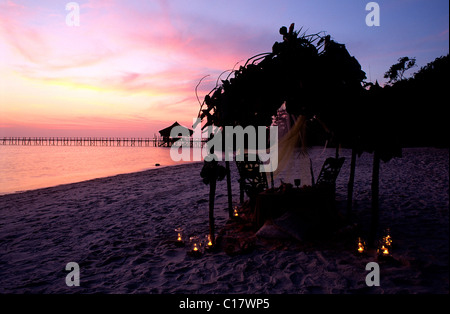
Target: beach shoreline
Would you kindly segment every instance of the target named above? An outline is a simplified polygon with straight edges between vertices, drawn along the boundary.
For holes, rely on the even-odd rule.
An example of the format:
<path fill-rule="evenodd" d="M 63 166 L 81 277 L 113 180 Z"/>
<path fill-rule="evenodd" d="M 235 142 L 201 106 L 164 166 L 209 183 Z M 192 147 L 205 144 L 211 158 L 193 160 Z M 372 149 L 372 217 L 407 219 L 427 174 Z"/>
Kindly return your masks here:
<path fill-rule="evenodd" d="M 163 165 L 154 166 L 147 169 L 135 171 L 124 173 L 120 173 L 112 175 L 107 175 L 89 179 L 83 179 L 79 181 L 58 184 L 50 186 L 41 187 L 21 190 L 16 191 L 12 192 L 8 192 L 0 193 L 0 197 L 3 196 L 13 195 L 32 192 L 41 190 L 52 189 L 60 187 L 67 186 L 69 189 L 71 185 L 81 184 L 86 182 L 91 181 L 106 179 L 113 178 L 119 176 L 133 175 L 139 173 L 147 173 L 145 172 L 161 169 L 168 167 L 177 167 L 182 166 L 187 164 L 183 163 L 185 164 Z M 203 163 L 201 162 L 189 162 L 192 163 Z"/>
<path fill-rule="evenodd" d="M 382 281 L 380 287 L 368 287 L 365 282 L 367 262 L 377 261 L 374 255 L 359 256 L 353 252 L 335 247 L 304 250 L 293 247 L 270 249 L 260 246 L 246 254 L 231 256 L 222 251 L 206 254 L 200 258 L 193 258 L 186 254 L 186 248 L 174 247 L 175 228 L 184 227 L 187 236 L 194 235 L 205 236 L 208 232 L 208 197 L 209 187 L 202 182 L 200 175 L 202 163 L 192 163 L 161 168 L 10 194 L 0 195 L 0 293 L 141 293 L 150 294 L 173 293 L 202 294 L 233 293 L 256 294 L 306 293 L 327 294 L 353 293 L 384 294 L 411 293 L 448 293 L 448 244 L 449 240 L 448 209 L 448 149 L 416 149 L 404 149 L 404 156 L 381 165 L 380 192 L 380 228 L 390 227 L 396 245 L 393 255 L 396 263 L 379 261 Z M 358 159 L 355 185 L 354 206 L 356 217 L 366 223 L 370 216 L 370 192 L 371 154 L 364 154 Z M 216 229 L 220 231 L 228 221 L 226 183 L 224 179 L 217 184 L 215 208 Z M 65 267 L 71 261 L 80 265 L 80 287 L 70 287 L 65 284 L 67 273 Z M 337 182 L 337 197 L 345 197 L 349 166 L 349 150 L 341 150 L 347 159 Z M 236 166 L 231 162 L 233 201 L 240 199 Z M 316 173 L 327 154 L 314 156 Z"/>

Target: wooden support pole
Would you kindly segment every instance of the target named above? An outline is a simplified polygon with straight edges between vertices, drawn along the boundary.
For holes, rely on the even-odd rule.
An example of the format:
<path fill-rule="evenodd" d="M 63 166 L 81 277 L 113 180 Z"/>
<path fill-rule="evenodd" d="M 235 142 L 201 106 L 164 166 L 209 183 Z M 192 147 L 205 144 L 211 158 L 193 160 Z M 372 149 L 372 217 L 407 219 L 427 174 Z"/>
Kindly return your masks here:
<path fill-rule="evenodd" d="M 216 187 L 216 179 L 212 179 L 210 183 L 209 204 L 209 228 L 210 242 L 211 240 L 213 247 L 215 244 L 215 229 L 214 208 L 215 195 Z"/>
<path fill-rule="evenodd" d="M 356 149 L 352 148 L 351 166 L 350 171 L 350 175 L 348 183 L 347 206 L 347 217 L 349 217 L 352 211 L 353 193 L 354 186 L 354 182 L 356 163 L 356 159 L 357 155 L 356 153 Z"/>
<path fill-rule="evenodd" d="M 231 176 L 230 165 L 229 161 L 225 161 L 226 167 L 227 186 L 228 198 L 228 202 L 229 218 L 232 218 L 233 216 L 232 196 L 231 181 Z"/>
<path fill-rule="evenodd" d="M 243 204 L 244 202 L 244 183 L 242 178 L 239 179 L 240 195 L 240 204 Z"/>
<path fill-rule="evenodd" d="M 369 238 L 369 245 L 374 248 L 375 242 L 378 226 L 379 220 L 379 174 L 380 158 L 378 153 L 375 149 L 374 153 L 373 162 L 372 182 L 371 186 L 372 194 L 371 208 L 372 212 L 371 222 Z"/>
<path fill-rule="evenodd" d="M 213 247 L 215 244 L 215 226 L 214 211 L 215 195 L 216 189 L 217 171 L 217 167 L 218 163 L 214 159 L 209 162 L 212 166 L 213 170 L 213 174 L 210 178 L 210 183 L 209 181 L 210 186 L 209 201 L 209 232 L 210 240 Z M 210 149 L 210 154 L 214 155 L 214 146 L 208 149 Z M 214 135 L 212 133 L 210 136 L 210 140 L 212 140 Z"/>

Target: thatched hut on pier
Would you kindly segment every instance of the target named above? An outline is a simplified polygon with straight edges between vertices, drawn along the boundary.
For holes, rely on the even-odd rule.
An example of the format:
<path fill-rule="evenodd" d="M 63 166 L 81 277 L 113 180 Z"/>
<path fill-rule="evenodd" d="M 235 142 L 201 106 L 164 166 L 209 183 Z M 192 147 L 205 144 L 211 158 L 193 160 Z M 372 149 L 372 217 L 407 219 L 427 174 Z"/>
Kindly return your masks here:
<path fill-rule="evenodd" d="M 183 134 L 189 134 L 189 136 L 192 136 L 193 132 L 194 131 L 186 127 L 182 126 L 176 121 L 170 126 L 163 129 L 159 131 L 161 138 L 162 136 L 162 142 L 158 145 L 161 146 L 165 146 L 170 147 L 176 141 L 183 137 Z M 177 136 L 172 136 L 172 131 L 176 126 L 185 130 L 181 133 L 177 133 Z"/>

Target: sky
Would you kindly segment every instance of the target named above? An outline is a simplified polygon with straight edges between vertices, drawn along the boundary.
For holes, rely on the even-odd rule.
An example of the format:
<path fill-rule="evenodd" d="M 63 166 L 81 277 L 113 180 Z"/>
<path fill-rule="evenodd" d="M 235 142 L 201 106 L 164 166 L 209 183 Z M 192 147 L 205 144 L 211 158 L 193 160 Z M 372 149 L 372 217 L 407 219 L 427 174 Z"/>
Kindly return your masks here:
<path fill-rule="evenodd" d="M 195 91 L 198 83 L 198 95 L 201 100 L 215 85 L 220 74 L 258 53 L 270 52 L 275 41 L 282 41 L 278 28 L 295 23 L 295 29 L 313 33 L 323 31 L 339 43 L 345 44 L 350 54 L 356 57 L 366 74 L 367 81 L 385 83 L 384 74 L 401 56 L 416 57 L 418 68 L 409 71 L 409 76 L 429 62 L 449 52 L 449 4 L 447 0 L 378 0 L 380 26 L 366 26 L 366 4 L 371 1 L 353 0 L 225 0 L 85 0 L 73 1 L 79 7 L 65 6 L 71 1 L 53 0 L 0 0 L 0 137 L 19 136 L 44 136 L 153 137 L 158 131 L 177 121 L 184 126 L 191 126 L 198 113 L 199 105 Z M 79 25 L 73 25 L 77 12 Z"/>

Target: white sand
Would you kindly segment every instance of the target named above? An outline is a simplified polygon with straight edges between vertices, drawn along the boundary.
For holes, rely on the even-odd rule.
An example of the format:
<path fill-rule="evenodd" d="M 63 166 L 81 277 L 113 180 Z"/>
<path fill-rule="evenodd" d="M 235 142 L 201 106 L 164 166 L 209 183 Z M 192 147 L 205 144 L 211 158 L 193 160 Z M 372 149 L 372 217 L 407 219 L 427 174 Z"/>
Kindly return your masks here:
<path fill-rule="evenodd" d="M 223 252 L 209 253 L 198 259 L 187 256 L 185 248 L 176 248 L 171 241 L 176 227 L 184 227 L 189 235 L 206 235 L 208 231 L 208 198 L 209 186 L 203 184 L 200 177 L 201 163 L 170 167 L 15 194 L 0 196 L 0 293 L 272 293 L 448 293 L 449 231 L 449 208 L 448 149 L 404 149 L 404 157 L 381 165 L 380 196 L 380 229 L 390 227 L 396 245 L 393 256 L 397 263 L 380 262 L 381 282 L 380 287 L 368 287 L 365 282 L 367 262 L 378 261 L 373 253 L 362 257 L 345 247 L 325 246 L 303 250 L 298 245 L 270 249 L 260 240 L 256 249 L 249 253 L 232 257 Z M 370 196 L 371 154 L 364 154 L 357 162 L 354 201 L 355 213 L 362 226 L 366 228 L 370 217 Z M 215 212 L 217 232 L 225 225 L 228 213 L 223 209 L 227 207 L 226 180 L 218 182 Z M 347 158 L 337 182 L 338 199 L 345 199 L 350 162 L 348 149 L 341 153 Z M 65 265 L 70 262 L 77 262 L 80 266 L 80 287 L 67 287 Z M 316 177 L 325 158 L 334 154 L 330 149 L 321 157 L 318 150 L 312 155 Z M 234 201 L 238 201 L 238 189 L 236 169 L 232 164 Z"/>

